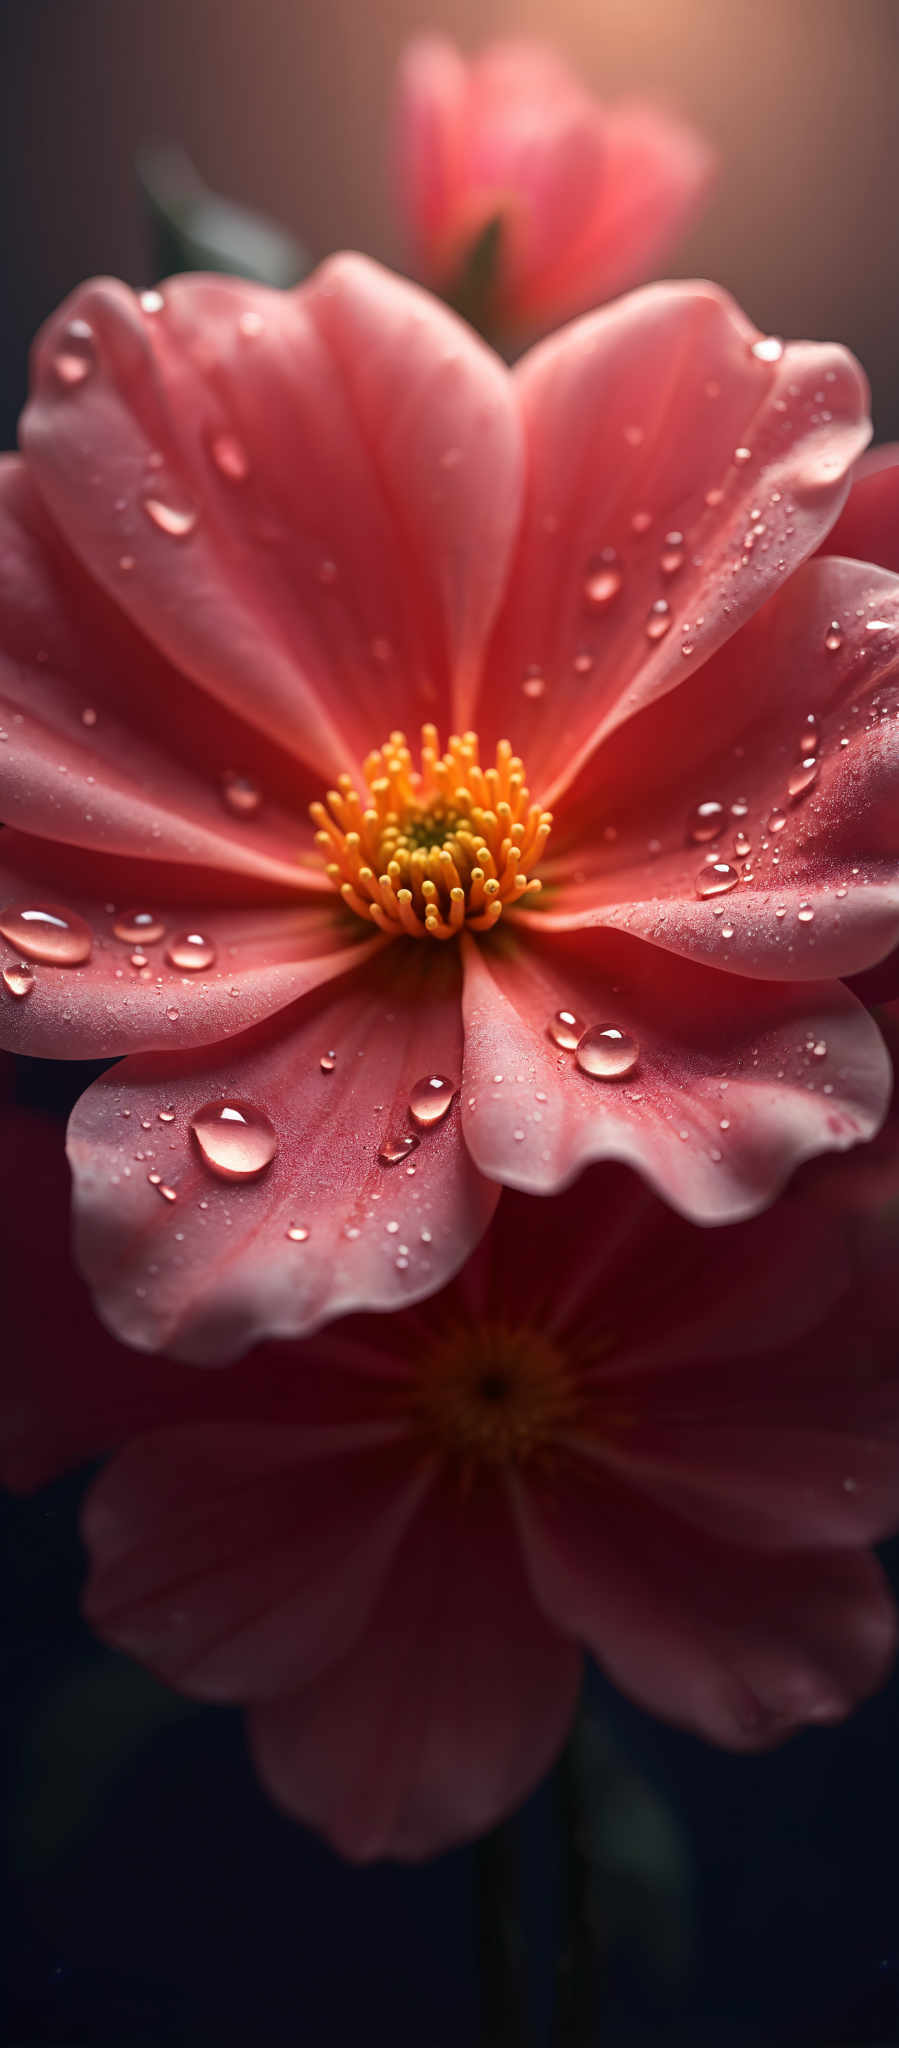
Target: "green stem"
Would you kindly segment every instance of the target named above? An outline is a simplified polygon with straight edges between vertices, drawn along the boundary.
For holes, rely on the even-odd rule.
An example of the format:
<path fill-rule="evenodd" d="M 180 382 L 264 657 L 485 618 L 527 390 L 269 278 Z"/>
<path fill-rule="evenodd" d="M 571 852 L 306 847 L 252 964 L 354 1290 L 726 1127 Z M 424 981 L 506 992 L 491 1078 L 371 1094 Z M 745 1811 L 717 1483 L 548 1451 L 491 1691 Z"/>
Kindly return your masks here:
<path fill-rule="evenodd" d="M 531 2048 L 525 1942 L 522 1915 L 519 1827 L 514 1819 L 498 1826 L 477 1845 L 477 1870 L 479 1961 L 481 1992 L 481 2023 L 480 2048 Z"/>
<path fill-rule="evenodd" d="M 599 1981 L 596 1913 L 587 1800 L 590 1796 L 581 1717 L 577 1717 L 556 1771 L 556 1790 L 562 1851 L 564 1916 L 556 1970 L 555 2003 L 552 2039 L 553 2048 L 595 2048 L 598 2041 L 598 1997 Z"/>

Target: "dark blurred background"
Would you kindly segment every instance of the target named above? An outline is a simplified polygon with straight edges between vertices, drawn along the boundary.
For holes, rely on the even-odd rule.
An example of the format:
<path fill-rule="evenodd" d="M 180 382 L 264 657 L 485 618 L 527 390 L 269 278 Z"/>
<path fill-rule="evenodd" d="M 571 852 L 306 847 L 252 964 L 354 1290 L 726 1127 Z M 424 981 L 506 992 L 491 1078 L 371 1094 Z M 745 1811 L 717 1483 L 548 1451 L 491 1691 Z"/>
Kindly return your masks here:
<path fill-rule="evenodd" d="M 210 185 L 283 223 L 316 257 L 349 244 L 398 264 L 402 257 L 390 196 L 388 120 L 397 53 L 414 28 L 441 26 L 470 48 L 491 33 L 525 30 L 549 36 L 600 93 L 660 95 L 694 120 L 722 151 L 721 177 L 709 210 L 671 267 L 725 282 L 765 331 L 848 341 L 870 372 L 878 439 L 899 435 L 897 271 L 899 267 L 899 7 L 896 0 L 495 0 L 39 0 L 6 0 L 0 7 L 0 99 L 5 165 L 0 194 L 0 405 L 3 446 L 13 442 L 30 334 L 71 285 L 97 271 L 150 283 L 153 259 L 133 170 L 136 149 L 155 140 L 182 143 Z M 463 1851 L 420 1871 L 351 1871 L 265 1803 L 246 1762 L 238 1714 L 195 1711 L 92 1643 L 78 1618 L 80 1476 L 8 1508 L 11 1596 L 4 1651 L 6 1718 L 12 1756 L 6 2043 L 80 2044 L 342 2043 L 376 2035 L 401 2048 L 457 2048 L 479 2040 L 475 1856 Z M 899 2041 L 899 1681 L 841 1730 L 815 1730 L 768 1759 L 732 1759 L 651 1722 L 594 1683 L 591 1697 L 604 1818 L 600 1851 L 603 2048 L 884 2048 Z M 522 1820 L 535 2048 L 549 2042 L 550 1952 L 565 1889 L 551 1792 L 543 1789 Z M 61 1119 L 67 1089 L 47 1079 Z"/>

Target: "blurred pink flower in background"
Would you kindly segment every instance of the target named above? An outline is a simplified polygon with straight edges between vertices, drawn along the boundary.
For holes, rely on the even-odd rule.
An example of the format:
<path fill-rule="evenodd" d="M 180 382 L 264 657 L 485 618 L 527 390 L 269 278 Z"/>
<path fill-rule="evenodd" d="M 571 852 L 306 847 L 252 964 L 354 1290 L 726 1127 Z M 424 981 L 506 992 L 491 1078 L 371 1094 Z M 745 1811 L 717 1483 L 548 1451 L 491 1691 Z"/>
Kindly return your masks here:
<path fill-rule="evenodd" d="M 611 297 L 651 273 L 698 209 L 712 177 L 714 154 L 696 131 L 661 109 L 637 102 L 604 106 L 591 95 L 550 49 L 536 42 L 498 41 L 467 62 L 447 39 L 426 34 L 410 43 L 402 60 L 396 120 L 397 191 L 418 275 L 436 291 L 462 305 L 482 290 L 484 325 L 497 332 L 540 330 Z M 493 232 L 498 238 L 496 249 L 481 240 Z"/>
<path fill-rule="evenodd" d="M 838 1720 L 885 1678 L 896 1638 L 893 1606 L 869 1545 L 899 1521 L 899 1376 L 895 1352 L 896 1266 L 883 1263 L 877 1315 L 856 1262 L 858 1154 L 820 1195 L 827 1169 L 812 1165 L 772 1213 L 710 1235 L 676 1218 L 621 1167 L 600 1167 L 551 1204 L 505 1193 L 486 1239 L 457 1280 L 424 1310 L 345 1320 L 305 1345 L 267 1346 L 224 1374 L 127 1355 L 93 1323 L 53 1227 L 62 1199 L 49 1124 L 34 1113 L 8 1109 L 0 1187 L 9 1221 L 0 1455 L 11 1483 L 28 1486 L 119 1441 L 123 1447 L 89 1493 L 83 1523 L 92 1562 L 86 1609 L 97 1630 L 196 1699 L 245 1702 L 257 1768 L 275 1798 L 353 1857 L 426 1855 L 481 1832 L 524 1797 L 558 1752 L 573 1714 L 585 1645 L 616 1684 L 651 1711 L 735 1750 L 768 1747 L 808 1723 Z M 894 1119 L 875 1146 L 882 1172 L 897 1170 Z"/>
<path fill-rule="evenodd" d="M 540 345 L 512 373 L 439 303 L 360 258 L 342 258 L 291 294 L 212 277 L 178 280 L 139 299 L 118 284 L 87 285 L 49 322 L 37 344 L 21 460 L 0 471 L 0 816 L 0 1043 L 54 1059 L 129 1056 L 83 1094 L 69 1125 L 80 1257 L 108 1324 L 129 1342 L 196 1360 L 230 1358 L 266 1335 L 295 1336 L 354 1309 L 403 1307 L 442 1288 L 479 1240 L 504 1185 L 553 1195 L 596 1158 L 626 1161 L 694 1222 L 729 1223 L 762 1209 L 804 1158 L 872 1136 L 889 1099 L 889 1061 L 873 1020 L 842 982 L 896 946 L 899 581 L 858 561 L 809 560 L 843 505 L 849 473 L 867 437 L 864 381 L 845 351 L 761 337 L 724 293 L 689 283 L 641 291 Z M 421 782 L 399 728 L 423 739 Z"/>

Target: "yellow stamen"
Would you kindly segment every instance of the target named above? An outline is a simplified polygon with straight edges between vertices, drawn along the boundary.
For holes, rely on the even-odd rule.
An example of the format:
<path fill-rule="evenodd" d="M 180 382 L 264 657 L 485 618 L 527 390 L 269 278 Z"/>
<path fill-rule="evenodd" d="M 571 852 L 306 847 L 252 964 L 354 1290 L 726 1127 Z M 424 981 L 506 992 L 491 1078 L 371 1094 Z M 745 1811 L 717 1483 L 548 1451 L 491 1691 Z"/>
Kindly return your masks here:
<path fill-rule="evenodd" d="M 420 768 L 416 769 L 403 732 L 393 732 L 383 747 L 368 756 L 363 769 L 368 790 L 360 796 L 348 774 L 337 777 L 337 787 L 309 808 L 328 876 L 350 908 L 388 933 L 448 939 L 464 928 L 488 931 L 510 905 L 542 888 L 532 871 L 544 851 L 553 816 L 531 801 L 522 763 L 505 739 L 497 744 L 494 767 L 481 768 L 477 734 L 453 735 L 441 757 L 436 726 L 422 727 Z"/>

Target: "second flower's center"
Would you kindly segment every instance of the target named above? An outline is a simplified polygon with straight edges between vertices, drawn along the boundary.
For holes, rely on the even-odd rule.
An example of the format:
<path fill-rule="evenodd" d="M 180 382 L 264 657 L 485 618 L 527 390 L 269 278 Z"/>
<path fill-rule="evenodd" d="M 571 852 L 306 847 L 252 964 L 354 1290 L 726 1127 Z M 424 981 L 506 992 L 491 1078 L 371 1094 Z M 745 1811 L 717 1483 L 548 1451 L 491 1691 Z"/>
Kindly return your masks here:
<path fill-rule="evenodd" d="M 487 1321 L 474 1327 L 460 1326 L 438 1342 L 426 1353 L 416 1384 L 415 1413 L 419 1425 L 437 1448 L 460 1457 L 466 1467 L 485 1464 L 492 1467 L 524 1461 L 548 1446 L 555 1432 L 573 1421 L 578 1405 L 574 1380 L 561 1354 L 540 1332 Z"/>
<path fill-rule="evenodd" d="M 510 904 L 542 887 L 532 873 L 546 845 L 552 816 L 530 800 L 523 763 L 505 739 L 497 744 L 494 765 L 481 767 L 476 733 L 451 737 L 442 755 L 435 726 L 422 728 L 420 767 L 416 768 L 404 734 L 397 732 L 363 764 L 367 789 L 361 796 L 348 774 L 311 811 L 329 877 L 350 908 L 388 933 L 448 939 L 463 928 L 490 930 Z"/>

